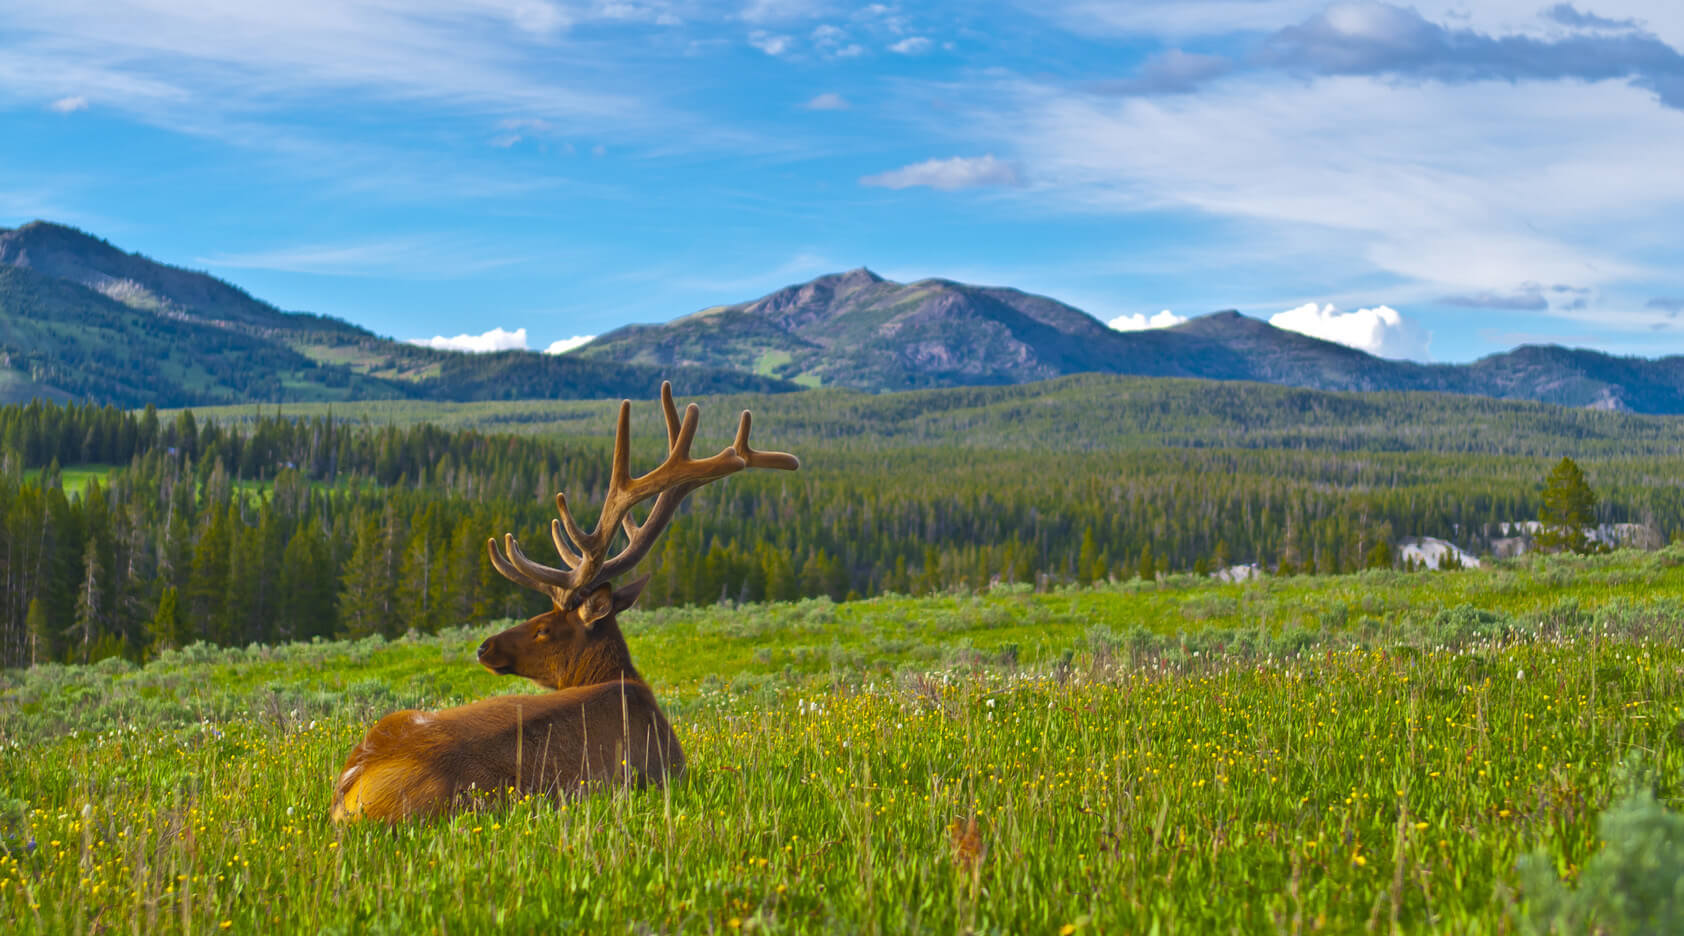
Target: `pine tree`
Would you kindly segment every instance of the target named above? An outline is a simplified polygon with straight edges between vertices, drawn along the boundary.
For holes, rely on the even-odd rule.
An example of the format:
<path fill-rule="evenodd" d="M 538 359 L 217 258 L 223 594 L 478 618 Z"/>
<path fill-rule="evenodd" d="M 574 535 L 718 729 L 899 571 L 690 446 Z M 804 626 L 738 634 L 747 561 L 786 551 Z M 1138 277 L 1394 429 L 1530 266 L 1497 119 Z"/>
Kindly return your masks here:
<path fill-rule="evenodd" d="M 1588 537 L 1595 524 L 1595 509 L 1598 499 L 1578 465 L 1570 457 L 1563 457 L 1546 476 L 1539 519 L 1541 527 L 1535 539 L 1536 546 L 1543 551 L 1566 551 L 1582 554 L 1598 551 L 1599 545 Z"/>
<path fill-rule="evenodd" d="M 357 638 L 385 632 L 387 610 L 390 606 L 390 580 L 386 577 L 384 538 L 379 520 L 369 515 L 359 527 L 354 549 L 343 570 L 341 578 L 340 613 L 341 629 L 346 636 Z"/>
<path fill-rule="evenodd" d="M 30 664 L 34 665 L 46 660 L 52 659 L 56 636 L 49 624 L 46 611 L 40 599 L 34 597 L 29 603 L 26 618 L 26 627 L 30 641 Z"/>
<path fill-rule="evenodd" d="M 80 655 L 83 662 L 89 662 L 96 640 L 105 634 L 102 624 L 102 593 L 105 583 L 105 571 L 103 559 L 97 541 L 91 538 L 85 544 L 83 562 L 83 582 L 77 594 L 75 618 L 75 628 L 80 644 Z"/>
<path fill-rule="evenodd" d="M 1077 574 L 1078 582 L 1082 585 L 1091 584 L 1095 578 L 1094 567 L 1098 558 L 1097 550 L 1092 527 L 1088 526 L 1084 531 L 1077 559 Z"/>
<path fill-rule="evenodd" d="M 159 600 L 158 605 L 149 625 L 150 652 L 153 656 L 164 650 L 181 647 L 182 639 L 181 625 L 177 609 L 178 602 L 176 587 L 166 586 Z"/>

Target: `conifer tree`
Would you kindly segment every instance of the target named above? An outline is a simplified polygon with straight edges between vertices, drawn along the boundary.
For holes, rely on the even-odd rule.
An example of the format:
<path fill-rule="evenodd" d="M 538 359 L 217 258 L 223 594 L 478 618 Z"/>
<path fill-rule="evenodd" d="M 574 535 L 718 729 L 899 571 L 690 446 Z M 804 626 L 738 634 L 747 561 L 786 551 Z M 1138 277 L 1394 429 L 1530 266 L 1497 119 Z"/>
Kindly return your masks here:
<path fill-rule="evenodd" d="M 1538 548 L 1545 551 L 1566 551 L 1582 554 L 1598 551 L 1598 545 L 1588 535 L 1595 526 L 1595 509 L 1598 498 L 1587 482 L 1582 470 L 1570 457 L 1563 457 L 1546 476 L 1539 517 L 1540 529 L 1534 540 Z"/>

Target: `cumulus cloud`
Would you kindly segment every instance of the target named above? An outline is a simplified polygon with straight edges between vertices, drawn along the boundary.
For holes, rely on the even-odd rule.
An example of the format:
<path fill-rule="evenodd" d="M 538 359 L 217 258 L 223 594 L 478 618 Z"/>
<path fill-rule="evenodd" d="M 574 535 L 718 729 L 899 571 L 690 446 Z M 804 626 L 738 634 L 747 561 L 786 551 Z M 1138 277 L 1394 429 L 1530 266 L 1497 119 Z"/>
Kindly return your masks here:
<path fill-rule="evenodd" d="M 498 327 L 494 328 L 479 335 L 461 334 L 453 337 L 435 336 L 429 339 L 407 339 L 407 343 L 439 350 L 470 352 L 490 352 L 512 350 L 525 350 L 527 346 L 527 330 L 523 327 L 510 332 Z"/>
<path fill-rule="evenodd" d="M 595 339 L 596 335 L 582 335 L 554 341 L 546 348 L 544 353 L 555 355 L 565 353 L 580 347 Z"/>
<path fill-rule="evenodd" d="M 1271 325 L 1351 347 L 1382 357 L 1424 360 L 1428 357 L 1429 335 L 1394 309 L 1384 305 L 1341 314 L 1332 304 L 1320 305 L 1312 302 L 1271 316 L 1269 320 Z"/>
<path fill-rule="evenodd" d="M 932 43 L 930 39 L 920 36 L 911 36 L 896 42 L 889 46 L 889 50 L 896 53 L 906 55 L 919 55 L 930 50 Z"/>
<path fill-rule="evenodd" d="M 54 100 L 49 106 L 53 111 L 63 114 L 67 114 L 86 109 L 89 103 L 86 97 L 80 96 L 71 96 Z"/>
<path fill-rule="evenodd" d="M 863 177 L 860 181 L 863 185 L 897 190 L 920 186 L 925 186 L 944 191 L 983 186 L 1018 186 L 1023 185 L 1020 170 L 1014 165 L 989 154 L 981 157 L 954 157 L 946 159 L 933 159 L 885 172 Z"/>
<path fill-rule="evenodd" d="M 806 102 L 805 107 L 810 110 L 845 110 L 850 108 L 850 102 L 840 94 L 832 92 L 828 92 L 817 95 Z"/>
<path fill-rule="evenodd" d="M 1175 326 L 1187 321 L 1186 317 L 1175 314 L 1166 309 L 1150 316 L 1143 313 L 1126 314 L 1112 319 L 1108 322 L 1110 328 L 1120 331 L 1134 331 Z"/>

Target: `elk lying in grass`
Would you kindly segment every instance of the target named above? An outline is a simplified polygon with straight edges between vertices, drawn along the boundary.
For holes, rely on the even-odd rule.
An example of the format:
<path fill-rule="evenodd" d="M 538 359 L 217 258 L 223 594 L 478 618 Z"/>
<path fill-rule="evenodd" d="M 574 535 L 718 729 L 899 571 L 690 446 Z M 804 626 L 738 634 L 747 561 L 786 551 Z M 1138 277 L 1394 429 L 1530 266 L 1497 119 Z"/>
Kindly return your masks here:
<path fill-rule="evenodd" d="M 566 569 L 543 566 L 528 559 L 510 533 L 500 554 L 495 538 L 487 542 L 492 565 L 506 578 L 550 596 L 553 609 L 487 639 L 477 650 L 480 663 L 495 673 L 525 676 L 552 691 L 544 694 L 501 696 L 438 712 L 400 711 L 384 717 L 353 750 L 335 786 L 332 815 L 336 821 L 364 817 L 391 820 L 446 812 L 473 790 L 565 794 L 595 785 L 659 783 L 683 770 L 682 749 L 651 690 L 633 665 L 615 616 L 635 602 L 648 577 L 615 589 L 611 580 L 634 569 L 672 518 L 683 499 L 696 488 L 748 467 L 795 470 L 799 460 L 786 453 L 752 451 L 748 444 L 750 413 L 742 413 L 734 445 L 707 459 L 689 457 L 700 410 L 691 403 L 680 423 L 668 383 L 660 393 L 668 431 L 668 454 L 661 465 L 639 478 L 629 476 L 629 402 L 621 402 L 608 492 L 597 526 L 588 533 L 578 528 L 561 493 L 556 496 L 559 518 L 551 522 L 551 535 Z M 630 509 L 653 496 L 655 502 L 641 525 L 634 521 Z M 629 542 L 610 558 L 609 547 L 622 527 Z"/>

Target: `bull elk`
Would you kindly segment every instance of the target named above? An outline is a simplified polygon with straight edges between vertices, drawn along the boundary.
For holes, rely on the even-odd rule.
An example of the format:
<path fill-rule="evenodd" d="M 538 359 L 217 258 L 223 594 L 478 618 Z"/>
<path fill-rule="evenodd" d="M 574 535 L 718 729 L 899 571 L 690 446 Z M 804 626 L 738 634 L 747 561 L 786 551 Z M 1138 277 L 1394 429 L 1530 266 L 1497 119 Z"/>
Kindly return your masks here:
<path fill-rule="evenodd" d="M 750 449 L 750 413 L 742 412 L 734 444 L 708 459 L 690 458 L 700 410 L 691 403 L 680 422 L 668 382 L 660 390 L 669 441 L 665 461 L 648 473 L 633 479 L 629 472 L 629 400 L 620 404 L 608 494 L 595 528 L 587 533 L 575 523 L 563 494 L 555 495 L 559 518 L 551 521 L 551 536 L 565 568 L 553 568 L 528 560 L 511 533 L 505 535 L 501 553 L 494 537 L 487 542 L 491 563 L 504 577 L 549 596 L 552 609 L 487 639 L 478 649 L 478 662 L 495 673 L 523 676 L 552 691 L 543 694 L 500 696 L 437 712 L 399 711 L 380 720 L 351 752 L 335 786 L 331 816 L 338 821 L 366 817 L 391 821 L 446 812 L 473 790 L 565 794 L 602 785 L 660 783 L 684 769 L 683 749 L 650 689 L 633 664 L 616 617 L 635 602 L 648 576 L 615 589 L 611 580 L 633 570 L 671 520 L 685 497 L 697 488 L 748 467 L 796 470 L 800 463 L 794 455 Z M 643 523 L 636 523 L 630 510 L 650 498 L 656 498 Z M 610 558 L 609 548 L 623 528 L 628 544 Z"/>

